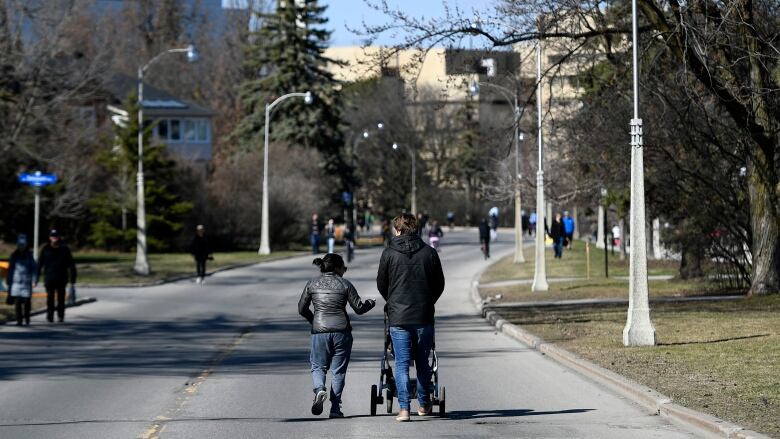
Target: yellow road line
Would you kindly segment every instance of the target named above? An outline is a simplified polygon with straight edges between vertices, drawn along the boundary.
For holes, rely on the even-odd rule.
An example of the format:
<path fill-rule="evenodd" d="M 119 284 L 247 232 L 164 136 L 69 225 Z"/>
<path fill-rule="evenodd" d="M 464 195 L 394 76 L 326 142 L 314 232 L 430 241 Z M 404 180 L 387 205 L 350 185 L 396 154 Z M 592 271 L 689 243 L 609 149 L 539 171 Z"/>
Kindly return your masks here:
<path fill-rule="evenodd" d="M 199 389 L 208 378 L 221 364 L 252 332 L 252 328 L 245 328 L 240 335 L 235 338 L 217 354 L 212 363 L 192 380 L 185 383 L 185 387 L 177 392 L 177 396 L 172 405 L 165 410 L 164 414 L 156 416 L 153 421 L 145 431 L 138 436 L 138 439 L 159 439 L 166 426 L 168 421 L 175 419 L 177 415 L 179 415 L 188 399 L 196 395 Z"/>

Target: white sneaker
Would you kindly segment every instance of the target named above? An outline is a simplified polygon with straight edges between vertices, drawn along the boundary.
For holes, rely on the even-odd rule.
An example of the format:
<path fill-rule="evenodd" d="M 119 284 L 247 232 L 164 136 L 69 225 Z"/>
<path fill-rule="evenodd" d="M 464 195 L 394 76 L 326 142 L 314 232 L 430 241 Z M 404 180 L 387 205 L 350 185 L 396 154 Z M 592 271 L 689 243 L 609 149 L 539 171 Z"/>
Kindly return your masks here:
<path fill-rule="evenodd" d="M 196 283 L 198 284 L 202 284 L 203 280 L 203 278 L 199 277 L 196 278 Z"/>

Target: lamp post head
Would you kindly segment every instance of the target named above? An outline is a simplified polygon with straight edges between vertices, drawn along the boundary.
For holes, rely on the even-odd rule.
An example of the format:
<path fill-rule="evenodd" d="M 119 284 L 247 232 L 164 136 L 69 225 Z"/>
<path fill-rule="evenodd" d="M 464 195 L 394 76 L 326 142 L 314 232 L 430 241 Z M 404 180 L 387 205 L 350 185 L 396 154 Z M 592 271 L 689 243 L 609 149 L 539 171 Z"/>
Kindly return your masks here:
<path fill-rule="evenodd" d="M 382 130 L 384 127 L 384 123 L 382 122 L 378 122 L 376 126 L 377 126 L 377 129 Z"/>
<path fill-rule="evenodd" d="M 188 62 L 193 63 L 198 61 L 199 59 L 199 54 L 194 45 L 188 45 L 186 54 Z"/>
<path fill-rule="evenodd" d="M 393 143 L 392 146 L 393 149 L 396 150 L 400 147 L 399 146 L 397 143 Z"/>
<path fill-rule="evenodd" d="M 601 195 L 604 197 L 606 197 L 608 193 L 607 189 L 606 188 L 602 188 L 601 191 Z"/>
<path fill-rule="evenodd" d="M 518 136 L 518 140 L 521 141 L 525 140 L 524 139 L 524 135 L 521 131 Z"/>
<path fill-rule="evenodd" d="M 309 105 L 314 102 L 314 97 L 312 93 L 309 91 L 308 90 L 305 94 L 304 99 L 304 103 L 308 105 Z"/>
<path fill-rule="evenodd" d="M 367 139 L 369 136 L 370 135 L 368 131 L 366 130 L 364 130 L 362 134 L 362 137 Z"/>

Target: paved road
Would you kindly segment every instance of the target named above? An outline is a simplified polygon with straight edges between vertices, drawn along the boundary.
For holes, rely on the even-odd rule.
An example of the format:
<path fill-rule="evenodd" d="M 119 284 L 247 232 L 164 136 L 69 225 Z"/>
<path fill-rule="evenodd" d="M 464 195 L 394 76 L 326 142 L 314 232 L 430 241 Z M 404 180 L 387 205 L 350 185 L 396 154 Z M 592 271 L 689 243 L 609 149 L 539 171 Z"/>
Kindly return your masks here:
<path fill-rule="evenodd" d="M 187 281 L 150 288 L 91 291 L 100 301 L 68 311 L 66 324 L 48 325 L 40 315 L 29 328 L 3 327 L 0 332 L 0 438 L 297 438 L 438 437 L 461 438 L 577 437 L 608 438 L 680 438 L 693 436 L 509 339 L 496 332 L 474 313 L 467 288 L 474 274 L 485 266 L 472 231 L 446 234 L 441 252 L 448 286 L 437 308 L 437 341 L 442 381 L 447 389 L 448 418 L 413 419 L 412 423 L 398 424 L 391 415 L 368 416 L 370 385 L 378 381 L 382 339 L 381 301 L 375 312 L 353 318 L 355 342 L 342 409 L 349 419 L 333 420 L 310 416 L 311 386 L 308 370 L 308 326 L 297 314 L 296 303 L 306 279 L 315 274 L 307 256 L 220 273 L 210 278 L 204 288 Z M 364 297 L 376 296 L 374 280 L 379 249 L 360 250 L 347 275 Z M 510 234 L 504 232 L 494 250 L 495 258 L 510 251 Z"/>

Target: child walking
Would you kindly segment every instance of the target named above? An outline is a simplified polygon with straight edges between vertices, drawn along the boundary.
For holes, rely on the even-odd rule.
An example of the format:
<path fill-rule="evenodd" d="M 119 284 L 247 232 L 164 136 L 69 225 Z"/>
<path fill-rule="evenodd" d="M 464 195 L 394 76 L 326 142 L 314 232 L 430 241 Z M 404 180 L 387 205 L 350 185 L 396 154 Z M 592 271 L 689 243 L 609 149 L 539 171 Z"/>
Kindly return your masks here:
<path fill-rule="evenodd" d="M 311 350 L 310 357 L 313 388 L 315 395 L 311 410 L 313 415 L 320 415 L 323 411 L 323 405 L 327 397 L 326 386 L 326 374 L 330 368 L 332 376 L 330 399 L 331 403 L 330 418 L 340 418 L 344 416 L 340 409 L 342 393 L 345 385 L 345 378 L 352 348 L 353 341 L 350 322 L 346 309 L 347 302 L 357 314 L 363 314 L 375 307 L 375 301 L 370 299 L 362 301 L 354 286 L 343 277 L 347 269 L 341 256 L 333 253 L 328 253 L 322 258 L 314 259 L 313 264 L 320 268 L 321 274 L 307 283 L 300 298 L 298 305 L 299 312 L 311 325 Z M 313 313 L 310 309 L 311 304 L 314 308 Z"/>

